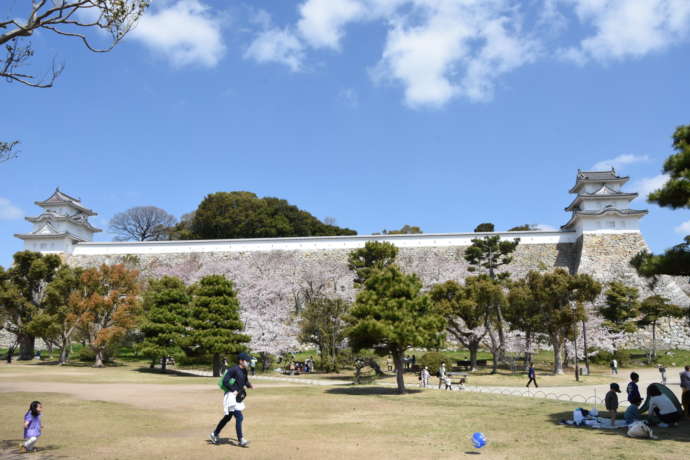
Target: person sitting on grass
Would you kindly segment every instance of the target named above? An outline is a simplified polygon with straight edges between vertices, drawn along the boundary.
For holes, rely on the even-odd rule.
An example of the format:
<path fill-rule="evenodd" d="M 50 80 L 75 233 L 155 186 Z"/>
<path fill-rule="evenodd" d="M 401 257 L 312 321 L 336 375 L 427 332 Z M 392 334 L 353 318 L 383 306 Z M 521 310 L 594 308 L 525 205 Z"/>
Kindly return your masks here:
<path fill-rule="evenodd" d="M 617 393 L 621 392 L 619 385 L 616 383 L 610 383 L 610 391 L 606 394 L 605 399 L 605 408 L 609 411 L 611 423 L 611 427 L 615 427 L 615 423 L 617 411 L 619 405 Z"/>
<path fill-rule="evenodd" d="M 650 385 L 647 392 L 650 399 L 649 410 L 649 420 L 655 423 L 661 422 L 659 426 L 675 426 L 681 419 L 683 414 L 674 404 L 669 397 L 661 393 L 661 391 L 654 385 Z"/>
<path fill-rule="evenodd" d="M 635 422 L 643 419 L 643 418 L 639 410 L 639 404 L 630 403 L 630 404 L 624 413 L 624 418 L 626 425 L 630 425 Z"/>
<path fill-rule="evenodd" d="M 38 401 L 33 401 L 24 417 L 24 440 L 20 445 L 20 453 L 35 451 L 35 445 L 38 439 L 41 435 L 44 427 L 41 420 L 42 414 L 42 404 Z"/>

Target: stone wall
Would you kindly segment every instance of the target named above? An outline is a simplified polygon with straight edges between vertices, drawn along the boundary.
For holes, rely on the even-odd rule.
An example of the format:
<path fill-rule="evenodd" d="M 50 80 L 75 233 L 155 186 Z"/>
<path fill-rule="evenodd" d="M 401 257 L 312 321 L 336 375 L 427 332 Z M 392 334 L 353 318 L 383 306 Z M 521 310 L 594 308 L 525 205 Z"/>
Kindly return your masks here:
<path fill-rule="evenodd" d="M 166 275 L 181 277 L 186 283 L 192 283 L 209 274 L 222 274 L 234 281 L 237 288 L 246 330 L 252 338 L 251 347 L 255 350 L 277 351 L 298 348 L 296 340 L 298 313 L 303 306 L 305 291 L 322 292 L 354 301 L 353 276 L 347 266 L 348 250 L 337 250 L 273 251 L 145 255 L 69 256 L 66 262 L 80 266 L 122 263 L 139 270 L 144 278 L 154 278 Z M 451 279 L 460 280 L 472 274 L 464 257 L 465 246 L 452 247 L 400 248 L 398 262 L 405 271 L 418 274 L 425 287 Z M 575 254 L 573 244 L 533 244 L 518 246 L 508 270 L 517 278 L 534 269 L 574 268 Z"/>
<path fill-rule="evenodd" d="M 633 232 L 617 234 L 585 234 L 579 238 L 576 244 L 577 273 L 588 273 L 602 283 L 621 281 L 639 290 L 641 300 L 648 296 L 656 294 L 664 296 L 674 303 L 687 308 L 690 304 L 688 296 L 680 287 L 675 277 L 661 276 L 652 292 L 648 279 L 640 277 L 629 263 L 630 259 L 643 250 L 650 250 L 641 234 Z M 625 347 L 643 348 L 651 345 L 651 326 L 634 334 L 630 334 L 619 337 L 612 337 L 604 332 L 598 319 L 591 315 L 593 318 L 590 322 L 590 328 L 593 332 L 592 342 L 597 346 L 610 349 L 614 346 Z M 657 342 L 664 347 L 690 347 L 690 331 L 685 320 L 672 320 L 664 319 L 657 331 Z M 604 294 L 602 293 L 598 303 L 604 303 Z"/>
<path fill-rule="evenodd" d="M 347 257 L 351 249 L 290 250 L 148 254 L 74 255 L 66 256 L 67 263 L 84 267 L 120 263 L 139 270 L 145 279 L 167 275 L 179 277 L 187 283 L 192 283 L 209 274 L 221 274 L 233 280 L 238 290 L 242 317 L 247 332 L 252 338 L 251 346 L 253 350 L 275 352 L 297 348 L 297 323 L 306 292 L 320 292 L 354 301 L 353 276 L 347 267 Z M 619 234 L 585 234 L 574 243 L 522 244 L 518 246 L 511 264 L 506 267 L 513 279 L 522 277 L 530 270 L 549 270 L 560 267 L 579 273 L 588 273 L 603 283 L 618 279 L 639 289 L 641 298 L 652 294 L 646 281 L 638 276 L 628 260 L 647 245 L 639 233 Z M 427 288 L 436 283 L 451 280 L 461 280 L 473 274 L 464 258 L 465 246 L 444 246 L 440 247 L 403 247 L 399 248 L 398 263 L 407 273 L 416 273 Z M 588 329 L 589 345 L 611 350 L 613 346 L 647 347 L 650 343 L 651 329 L 630 336 L 612 337 L 602 328 L 600 319 L 592 314 Z M 657 332 L 660 347 L 690 347 L 690 329 L 681 321 L 663 321 Z M 654 292 L 670 298 L 673 302 L 687 307 L 690 301 L 679 285 L 688 280 L 663 277 Z M 9 339 L 0 332 L 0 346 Z"/>

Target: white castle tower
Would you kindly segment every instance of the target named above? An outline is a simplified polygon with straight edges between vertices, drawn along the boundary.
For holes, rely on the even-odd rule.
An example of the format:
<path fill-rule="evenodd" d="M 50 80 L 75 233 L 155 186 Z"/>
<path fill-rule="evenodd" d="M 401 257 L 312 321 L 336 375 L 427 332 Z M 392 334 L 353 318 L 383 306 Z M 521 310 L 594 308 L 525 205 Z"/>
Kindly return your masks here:
<path fill-rule="evenodd" d="M 82 205 L 79 199 L 70 196 L 56 188 L 55 192 L 47 200 L 34 202 L 44 210 L 38 217 L 26 217 L 27 221 L 33 223 L 35 229 L 30 233 L 14 235 L 24 241 L 26 250 L 38 251 L 45 253 L 72 253 L 73 245 L 80 242 L 92 241 L 93 234 L 102 230 L 92 226 L 88 221 L 88 217 L 98 214 Z"/>
<path fill-rule="evenodd" d="M 573 212 L 570 220 L 560 228 L 565 231 L 576 231 L 579 236 L 585 233 L 613 233 L 640 232 L 639 220 L 649 211 L 629 209 L 630 202 L 636 198 L 639 194 L 620 191 L 621 187 L 629 180 L 628 176 L 623 177 L 617 176 L 613 168 L 609 171 L 578 171 L 575 185 L 568 191 L 578 195 L 565 210 Z"/>

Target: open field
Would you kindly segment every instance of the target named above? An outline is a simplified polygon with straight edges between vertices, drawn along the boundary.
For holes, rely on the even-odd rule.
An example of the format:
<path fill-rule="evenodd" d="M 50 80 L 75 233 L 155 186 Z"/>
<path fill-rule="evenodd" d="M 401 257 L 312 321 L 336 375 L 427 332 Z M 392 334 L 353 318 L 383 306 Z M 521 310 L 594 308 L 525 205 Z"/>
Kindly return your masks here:
<path fill-rule="evenodd" d="M 319 387 L 257 381 L 248 399 L 245 414 L 245 433 L 252 443 L 248 450 L 225 443 L 217 446 L 208 445 L 207 436 L 221 415 L 221 395 L 213 378 L 173 376 L 139 372 L 133 365 L 101 369 L 38 365 L 4 365 L 0 366 L 0 387 L 3 417 L 0 423 L 0 456 L 22 458 L 14 453 L 21 436 L 21 419 L 30 401 L 37 398 L 44 403 L 46 428 L 39 444 L 43 449 L 31 458 L 229 458 L 280 458 L 309 459 L 366 457 L 371 458 L 456 458 L 473 455 L 469 437 L 473 431 L 483 431 L 490 442 L 481 452 L 482 458 L 577 458 L 584 452 L 601 459 L 686 459 L 690 436 L 690 421 L 677 428 L 655 430 L 662 440 L 656 441 L 627 439 L 622 433 L 564 427 L 557 424 L 560 419 L 568 417 L 575 405 L 552 401 L 461 392 L 415 391 L 403 396 L 394 395 L 389 388 L 372 386 L 345 386 Z M 235 438 L 232 423 L 223 431 L 222 438 Z"/>

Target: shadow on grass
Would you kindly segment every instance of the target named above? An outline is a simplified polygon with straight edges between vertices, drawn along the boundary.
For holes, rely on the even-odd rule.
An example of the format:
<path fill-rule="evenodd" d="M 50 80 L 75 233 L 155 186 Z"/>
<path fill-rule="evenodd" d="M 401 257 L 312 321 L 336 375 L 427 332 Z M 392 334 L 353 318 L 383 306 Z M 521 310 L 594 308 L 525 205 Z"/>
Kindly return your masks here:
<path fill-rule="evenodd" d="M 690 420 L 685 418 L 675 427 L 662 428 L 657 426 L 652 428 L 654 435 L 658 437 L 659 441 L 670 440 L 685 442 L 690 442 Z M 585 430 L 596 431 L 602 435 L 615 436 L 622 436 L 626 437 L 627 429 L 622 427 L 617 429 L 600 429 L 585 427 L 577 427 L 569 425 L 561 425 L 567 428 L 575 430 Z M 573 415 L 572 411 L 550 414 L 550 418 L 553 423 L 558 424 L 565 420 L 571 420 Z M 616 419 L 622 419 L 623 415 L 620 411 Z"/>
<path fill-rule="evenodd" d="M 207 378 L 209 377 L 190 373 L 183 371 L 179 371 L 171 369 L 167 369 L 164 371 L 159 368 L 139 367 L 131 370 L 131 371 L 141 373 L 153 374 L 160 375 L 168 375 L 174 377 L 192 377 Z"/>
<path fill-rule="evenodd" d="M 4 459 L 22 459 L 29 455 L 36 453 L 39 454 L 41 459 L 47 459 L 68 458 L 49 453 L 50 451 L 54 451 L 58 449 L 58 446 L 47 444 L 49 445 L 41 445 L 39 444 L 35 451 L 30 454 L 20 452 L 20 444 L 24 441 L 21 439 L 16 439 L 12 440 L 4 440 L 0 441 L 0 457 Z"/>
<path fill-rule="evenodd" d="M 397 389 L 393 387 L 369 386 L 349 386 L 347 387 L 339 387 L 327 389 L 325 392 L 331 394 L 360 396 L 377 395 L 398 395 Z M 422 390 L 412 389 L 406 389 L 406 394 L 414 394 L 422 392 Z"/>

